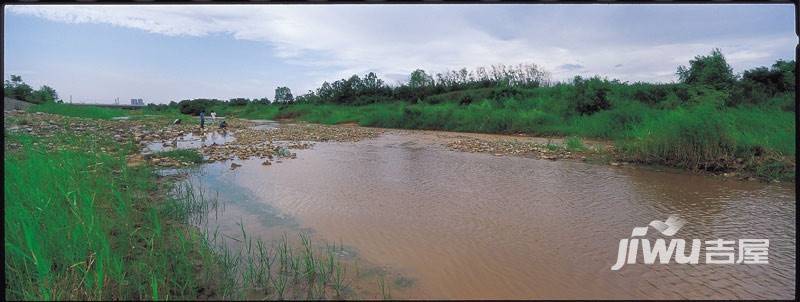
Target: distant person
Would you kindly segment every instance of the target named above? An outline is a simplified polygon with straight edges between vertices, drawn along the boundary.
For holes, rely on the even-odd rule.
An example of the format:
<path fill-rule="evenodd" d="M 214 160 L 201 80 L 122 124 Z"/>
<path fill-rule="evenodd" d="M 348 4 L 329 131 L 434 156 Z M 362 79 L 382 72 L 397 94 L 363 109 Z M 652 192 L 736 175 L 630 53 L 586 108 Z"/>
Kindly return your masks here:
<path fill-rule="evenodd" d="M 204 127 L 205 117 L 205 113 L 203 109 L 200 113 L 199 118 L 200 116 L 200 124 L 202 130 Z"/>
<path fill-rule="evenodd" d="M 212 111 L 211 114 L 211 122 L 212 124 L 215 123 L 216 116 L 216 112 L 214 111 Z"/>
<path fill-rule="evenodd" d="M 222 129 L 226 128 L 227 124 L 226 125 L 226 121 L 223 120 L 219 125 L 219 128 Z"/>

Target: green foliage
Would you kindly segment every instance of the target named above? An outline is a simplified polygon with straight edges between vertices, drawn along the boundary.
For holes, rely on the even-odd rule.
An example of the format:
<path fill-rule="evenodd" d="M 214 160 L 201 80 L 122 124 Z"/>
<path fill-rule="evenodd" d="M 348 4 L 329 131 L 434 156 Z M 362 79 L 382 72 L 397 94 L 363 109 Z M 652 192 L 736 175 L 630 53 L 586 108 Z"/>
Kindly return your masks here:
<path fill-rule="evenodd" d="M 292 94 L 290 89 L 287 87 L 277 87 L 275 90 L 274 102 L 279 103 L 285 103 L 294 101 L 294 98 Z"/>
<path fill-rule="evenodd" d="M 707 85 L 717 89 L 727 89 L 731 87 L 736 80 L 731 67 L 727 62 L 719 49 L 714 49 L 708 56 L 697 56 L 689 62 L 689 67 L 681 66 L 677 69 L 677 74 L 681 82 L 693 85 Z"/>
<path fill-rule="evenodd" d="M 651 162 L 695 169 L 716 169 L 721 168 L 720 161 L 731 160 L 735 155 L 735 141 L 731 134 L 732 125 L 729 116 L 720 114 L 714 105 L 710 103 L 704 103 L 691 108 L 679 108 L 665 113 L 653 119 L 647 120 L 633 131 L 631 140 L 623 144 L 623 149 L 635 160 L 646 162 Z"/>
<path fill-rule="evenodd" d="M 48 86 L 44 85 L 45 86 L 41 86 L 39 90 L 33 91 L 30 101 L 39 104 L 51 102 L 55 102 L 58 98 L 57 92 L 52 88 Z"/>
<path fill-rule="evenodd" d="M 47 102 L 49 103 L 38 104 L 27 109 L 28 112 L 42 112 L 67 116 L 97 119 L 110 119 L 114 117 L 128 116 L 129 112 L 122 109 L 82 105 L 77 105 Z"/>
<path fill-rule="evenodd" d="M 39 104 L 50 102 L 55 102 L 58 98 L 56 91 L 52 88 L 46 85 L 42 86 L 37 90 L 35 90 L 25 83 L 19 75 L 11 75 L 9 80 L 4 81 L 4 96 L 30 102 L 32 103 Z"/>
<path fill-rule="evenodd" d="M 418 69 L 410 73 L 408 86 L 412 88 L 416 88 L 427 87 L 433 86 L 435 83 L 433 77 L 429 75 L 422 69 Z"/>
<path fill-rule="evenodd" d="M 759 67 L 743 71 L 741 80 L 733 90 L 732 96 L 727 102 L 729 106 L 748 105 L 758 105 L 766 102 L 774 98 L 793 96 L 795 89 L 795 65 L 794 61 L 787 62 L 779 59 L 770 69 L 763 67 Z M 795 108 L 792 104 L 790 108 Z"/>
<path fill-rule="evenodd" d="M 177 104 L 180 112 L 184 114 L 197 115 L 202 111 L 209 112 L 209 109 L 213 106 L 220 106 L 225 105 L 225 102 L 220 100 L 214 99 L 195 99 L 193 100 L 182 100 Z"/>
<path fill-rule="evenodd" d="M 231 106 L 244 106 L 250 103 L 250 100 L 246 98 L 232 98 L 234 99 L 230 99 L 228 103 Z"/>
<path fill-rule="evenodd" d="M 131 151 L 132 146 L 117 148 L 118 152 L 110 154 L 100 153 L 99 147 L 112 149 L 115 144 L 105 138 L 77 136 L 60 139 L 78 150 L 48 152 L 31 144 L 37 140 L 30 137 L 18 137 L 24 148 L 18 153 L 4 156 L 4 184 L 5 204 L 4 218 L 5 254 L 5 272 L 8 277 L 5 298 L 11 300 L 65 300 L 152 299 L 151 282 L 158 284 L 162 295 L 188 298 L 196 295 L 197 277 L 193 273 L 196 264 L 187 253 L 200 243 L 180 242 L 175 238 L 179 231 L 165 224 L 165 217 L 156 206 L 143 206 L 145 193 L 153 188 L 148 169 L 131 169 L 126 166 L 124 154 Z"/>
<path fill-rule="evenodd" d="M 578 76 L 576 76 L 573 81 L 574 88 L 568 100 L 572 102 L 572 106 L 575 112 L 582 114 L 592 114 L 596 112 L 610 108 L 609 94 L 611 84 L 616 84 L 616 82 L 610 82 L 605 79 L 601 79 L 598 77 L 593 77 L 587 80 L 585 80 Z"/>
<path fill-rule="evenodd" d="M 565 146 L 568 151 L 583 151 L 587 149 L 582 140 L 578 137 L 574 136 L 570 136 L 565 139 Z"/>

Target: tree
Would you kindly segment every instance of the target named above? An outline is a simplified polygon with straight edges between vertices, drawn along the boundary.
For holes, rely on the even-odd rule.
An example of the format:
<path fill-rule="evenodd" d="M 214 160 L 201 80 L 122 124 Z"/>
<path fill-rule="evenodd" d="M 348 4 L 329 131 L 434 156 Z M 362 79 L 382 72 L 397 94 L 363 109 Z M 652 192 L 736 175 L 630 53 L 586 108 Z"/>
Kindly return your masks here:
<path fill-rule="evenodd" d="M 681 82 L 692 85 L 707 85 L 717 89 L 728 89 L 735 83 L 736 79 L 730 66 L 719 49 L 714 49 L 708 56 L 697 56 L 689 62 L 690 67 L 678 66 L 677 74 Z"/>
<path fill-rule="evenodd" d="M 416 88 L 432 86 L 434 85 L 434 80 L 432 76 L 428 75 L 425 71 L 421 69 L 417 69 L 410 74 L 409 82 L 408 86 L 412 88 Z"/>
<path fill-rule="evenodd" d="M 250 101 L 249 99 L 245 98 L 233 98 L 228 101 L 229 105 L 234 106 L 242 106 L 247 105 Z"/>
<path fill-rule="evenodd" d="M 364 78 L 362 82 L 364 86 L 364 88 L 370 92 L 376 92 L 381 88 L 382 88 L 384 84 L 382 80 L 378 78 L 376 74 L 372 72 L 369 72 Z"/>
<path fill-rule="evenodd" d="M 38 90 L 34 91 L 31 95 L 30 101 L 36 103 L 40 103 L 53 102 L 59 99 L 56 90 L 48 86 L 44 85 Z"/>
<path fill-rule="evenodd" d="M 21 76 L 15 75 L 10 75 L 10 81 L 4 81 L 4 94 L 9 97 L 19 99 L 19 100 L 30 101 L 33 93 L 33 89 L 27 84 L 22 80 Z"/>
<path fill-rule="evenodd" d="M 290 89 L 287 87 L 276 87 L 275 92 L 274 101 L 278 103 L 285 103 L 294 101 L 294 98 L 292 94 Z"/>

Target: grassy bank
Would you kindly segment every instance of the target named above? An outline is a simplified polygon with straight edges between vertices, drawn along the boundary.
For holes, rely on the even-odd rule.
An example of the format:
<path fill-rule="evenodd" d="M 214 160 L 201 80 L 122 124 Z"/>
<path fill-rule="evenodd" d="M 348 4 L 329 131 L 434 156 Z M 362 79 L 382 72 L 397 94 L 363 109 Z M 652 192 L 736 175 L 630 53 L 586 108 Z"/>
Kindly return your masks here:
<path fill-rule="evenodd" d="M 614 141 L 621 160 L 667 165 L 693 170 L 722 171 L 738 171 L 766 179 L 793 180 L 796 142 L 794 112 L 768 105 L 749 105 L 733 107 L 719 106 L 714 102 L 689 102 L 684 105 L 666 108 L 656 108 L 623 98 L 613 99 L 609 109 L 588 115 L 558 113 L 560 109 L 549 103 L 567 102 L 555 94 L 542 93 L 540 97 L 524 97 L 495 100 L 487 99 L 464 105 L 454 101 L 445 101 L 437 104 L 425 103 L 410 104 L 406 102 L 380 103 L 356 106 L 327 104 L 249 105 L 251 113 L 257 107 L 264 108 L 260 117 L 268 119 L 291 118 L 322 124 L 357 123 L 363 126 L 489 133 L 523 133 L 536 136 L 552 136 L 588 138 Z M 237 112 L 231 109 L 228 114 L 236 116 Z"/>
<path fill-rule="evenodd" d="M 110 119 L 116 117 L 121 117 L 129 115 L 130 111 L 116 108 L 108 108 L 93 106 L 83 106 L 59 103 L 50 102 L 46 103 L 40 104 L 28 108 L 27 112 L 40 112 L 76 117 L 98 119 Z"/>
<path fill-rule="evenodd" d="M 738 172 L 767 180 L 794 180 L 794 161 L 796 144 L 794 111 L 786 111 L 779 106 L 763 105 L 746 105 L 734 107 L 718 106 L 713 102 L 696 102 L 670 108 L 654 108 L 632 100 L 618 99 L 613 101 L 611 108 L 591 115 L 560 114 L 557 108 L 548 107 L 547 103 L 566 102 L 557 97 L 544 95 L 540 98 L 511 98 L 500 100 L 484 100 L 465 105 L 452 101 L 435 104 L 425 103 L 410 104 L 406 102 L 380 103 L 356 106 L 327 104 L 251 105 L 243 106 L 244 111 L 228 108 L 225 115 L 266 119 L 289 118 L 324 124 L 355 123 L 365 126 L 489 133 L 523 133 L 536 136 L 553 136 L 587 138 L 614 141 L 618 159 L 649 164 L 658 164 L 696 170 L 719 172 Z"/>
<path fill-rule="evenodd" d="M 28 136 L 6 136 L 7 140 L 21 144 L 19 150 L 4 157 L 5 229 L 5 248 L 6 298 L 10 300 L 113 299 L 174 299 L 195 297 L 197 286 L 203 282 L 194 275 L 193 253 L 209 252 L 199 246 L 196 232 L 167 223 L 175 218 L 167 211 L 169 204 L 176 201 L 154 200 L 148 195 L 157 189 L 154 178 L 147 168 L 128 169 L 125 163 L 125 155 L 131 152 L 131 146 L 118 146 L 112 153 L 102 152 L 101 147 L 115 148 L 114 143 L 90 136 L 72 136 L 62 141 L 75 143 L 63 146 L 68 150 L 50 152 L 38 147 L 37 138 Z"/>
<path fill-rule="evenodd" d="M 157 176 L 148 165 L 127 166 L 127 157 L 136 153 L 133 143 L 119 144 L 110 137 L 96 133 L 81 134 L 67 131 L 44 140 L 32 135 L 5 132 L 4 181 L 5 207 L 4 215 L 6 300 L 140 300 L 304 298 L 348 297 L 347 278 L 342 264 L 329 252 L 312 249 L 306 236 L 300 245 L 292 245 L 287 238 L 272 243 L 249 238 L 243 228 L 239 245 L 231 246 L 217 241 L 218 236 L 199 231 L 189 224 L 215 207 L 213 202 L 178 184 L 177 179 Z M 173 152 L 166 155 L 194 162 L 198 160 L 197 153 Z"/>

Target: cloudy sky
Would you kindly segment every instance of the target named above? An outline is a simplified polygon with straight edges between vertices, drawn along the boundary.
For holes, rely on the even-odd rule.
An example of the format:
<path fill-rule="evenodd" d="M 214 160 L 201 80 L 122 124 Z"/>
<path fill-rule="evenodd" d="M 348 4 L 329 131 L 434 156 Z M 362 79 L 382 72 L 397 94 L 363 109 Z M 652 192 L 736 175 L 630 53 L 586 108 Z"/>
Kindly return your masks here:
<path fill-rule="evenodd" d="M 776 59 L 793 59 L 798 41 L 794 31 L 793 5 L 789 4 L 751 5 L 507 5 L 426 5 L 179 5 L 30 5 L 7 5 L 4 12 L 4 79 L 15 73 L 35 87 L 45 84 L 55 88 L 62 98 L 88 102 L 111 102 L 118 96 L 122 102 L 131 98 L 143 98 L 147 102 L 160 103 L 189 98 L 273 97 L 275 86 L 289 86 L 296 96 L 327 81 L 372 71 L 391 84 L 406 81 L 409 73 L 418 67 L 434 73 L 448 70 L 498 64 L 536 63 L 552 73 L 554 81 L 568 79 L 576 75 L 600 75 L 627 81 L 675 81 L 675 69 L 695 56 L 719 47 L 737 73 L 756 66 L 771 65 Z"/>

